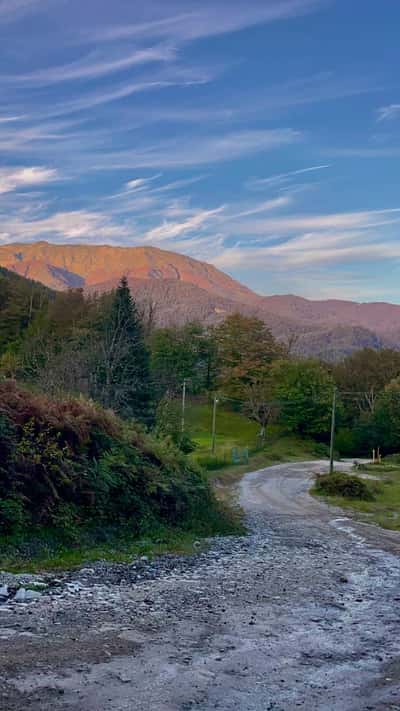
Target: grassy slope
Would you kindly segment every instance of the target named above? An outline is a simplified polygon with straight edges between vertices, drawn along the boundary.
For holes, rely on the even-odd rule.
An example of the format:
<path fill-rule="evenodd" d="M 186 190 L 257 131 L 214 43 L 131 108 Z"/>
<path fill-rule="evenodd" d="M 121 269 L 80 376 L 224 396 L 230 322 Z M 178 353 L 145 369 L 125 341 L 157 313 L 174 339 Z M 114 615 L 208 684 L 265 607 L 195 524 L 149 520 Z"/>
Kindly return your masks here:
<path fill-rule="evenodd" d="M 241 478 L 246 472 L 284 461 L 304 460 L 316 458 L 315 443 L 285 434 L 277 427 L 270 427 L 266 445 L 263 450 L 256 449 L 257 443 L 258 425 L 238 413 L 220 407 L 218 411 L 217 424 L 217 458 L 221 460 L 217 470 L 208 473 L 216 485 L 217 492 L 224 501 L 230 501 L 229 487 Z M 10 552 L 0 554 L 0 568 L 16 572 L 35 572 L 45 570 L 63 570 L 81 566 L 100 559 L 116 562 L 127 562 L 137 555 L 159 555 L 165 553 L 194 553 L 193 542 L 199 537 L 191 533 L 164 529 L 145 539 L 133 541 L 115 540 L 111 544 L 99 545 L 84 545 L 80 548 L 72 548 L 67 545 L 32 558 L 29 554 L 23 561 Z M 207 404 L 190 404 L 187 410 L 187 427 L 198 448 L 192 457 L 200 462 L 210 454 L 212 407 Z M 231 465 L 231 447 L 249 447 L 249 463 L 241 465 Z M 238 521 L 238 533 L 241 528 Z"/>
<path fill-rule="evenodd" d="M 260 426 L 239 413 L 231 411 L 223 406 L 219 406 L 217 414 L 217 437 L 215 470 L 213 459 L 210 452 L 211 444 L 212 405 L 208 404 L 192 404 L 188 407 L 186 420 L 188 429 L 192 438 L 198 445 L 193 457 L 205 466 L 209 463 L 211 467 L 210 477 L 219 484 L 228 485 L 238 480 L 244 473 L 285 461 L 314 459 L 318 454 L 315 450 L 315 443 L 292 435 L 286 434 L 277 426 L 269 426 L 267 440 L 264 448 L 260 450 L 257 438 Z M 232 465 L 232 451 L 233 447 L 249 449 L 249 460 L 248 464 Z"/>
<path fill-rule="evenodd" d="M 349 509 L 356 513 L 358 518 L 366 522 L 373 523 L 385 528 L 393 530 L 400 530 L 400 465 L 385 463 L 379 464 L 363 465 L 361 469 L 357 471 L 357 474 L 366 474 L 379 480 L 380 487 L 372 486 L 378 482 L 371 481 L 372 487 L 379 490 L 374 494 L 375 498 L 373 501 L 365 501 L 352 499 L 341 497 L 325 497 L 328 503 L 345 509 Z"/>

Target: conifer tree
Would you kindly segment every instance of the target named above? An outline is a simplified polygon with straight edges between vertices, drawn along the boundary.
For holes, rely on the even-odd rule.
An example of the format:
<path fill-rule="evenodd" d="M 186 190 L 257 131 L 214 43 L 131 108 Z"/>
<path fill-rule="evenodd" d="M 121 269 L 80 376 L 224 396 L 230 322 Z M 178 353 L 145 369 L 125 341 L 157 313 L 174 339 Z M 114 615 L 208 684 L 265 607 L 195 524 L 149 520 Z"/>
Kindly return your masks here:
<path fill-rule="evenodd" d="M 151 424 L 152 416 L 152 389 L 149 362 L 149 355 L 144 338 L 143 326 L 135 303 L 131 295 L 126 277 L 123 277 L 113 297 L 107 315 L 102 321 L 99 349 L 100 366 L 98 370 L 97 379 L 100 390 L 100 398 L 104 405 L 113 409 L 124 418 L 134 418 L 147 424 Z"/>

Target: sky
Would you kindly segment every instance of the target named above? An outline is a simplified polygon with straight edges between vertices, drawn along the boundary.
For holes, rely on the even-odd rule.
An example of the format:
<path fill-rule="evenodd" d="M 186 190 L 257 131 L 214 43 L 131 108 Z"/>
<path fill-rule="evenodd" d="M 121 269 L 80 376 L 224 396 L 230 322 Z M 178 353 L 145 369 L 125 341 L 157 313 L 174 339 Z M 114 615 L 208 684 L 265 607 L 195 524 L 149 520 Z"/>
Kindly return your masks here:
<path fill-rule="evenodd" d="M 40 240 L 66 244 L 148 245 L 178 252 L 209 262 L 263 294 L 295 293 L 310 298 L 337 298 L 400 303 L 400 110 L 399 45 L 400 3 L 394 0 L 180 0 L 0 0 L 0 244 Z"/>

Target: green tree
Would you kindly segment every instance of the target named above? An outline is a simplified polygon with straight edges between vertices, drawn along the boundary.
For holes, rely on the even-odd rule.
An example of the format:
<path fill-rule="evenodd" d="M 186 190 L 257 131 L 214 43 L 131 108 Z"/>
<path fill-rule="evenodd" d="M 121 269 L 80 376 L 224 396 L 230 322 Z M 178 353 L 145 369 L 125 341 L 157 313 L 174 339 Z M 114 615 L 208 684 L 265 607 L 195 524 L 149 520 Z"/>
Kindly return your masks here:
<path fill-rule="evenodd" d="M 219 367 L 219 384 L 225 394 L 243 400 L 244 391 L 259 379 L 261 373 L 264 373 L 273 361 L 283 356 L 285 350 L 274 338 L 264 322 L 254 317 L 246 317 L 238 313 L 230 316 L 219 326 L 214 331 L 217 347 Z"/>
<path fill-rule="evenodd" d="M 400 451 L 400 378 L 397 378 L 388 384 L 376 400 L 373 413 L 360 419 L 359 428 L 361 432 L 364 445 L 364 449 L 370 453 L 373 448 L 380 448 L 382 452 L 386 454 Z"/>
<path fill-rule="evenodd" d="M 281 361 L 275 365 L 273 377 L 276 381 L 276 396 L 280 406 L 280 420 L 287 428 L 301 435 L 315 437 L 323 440 L 327 438 L 330 429 L 332 396 L 334 385 L 333 378 L 319 361 L 311 360 L 298 360 L 296 361 Z"/>
<path fill-rule="evenodd" d="M 151 353 L 151 366 L 154 380 L 160 393 L 165 394 L 175 395 L 180 391 L 184 379 L 188 380 L 188 387 L 192 392 L 197 393 L 210 389 L 215 379 L 216 363 L 216 351 L 215 342 L 211 334 L 207 333 L 199 323 L 189 323 L 181 328 L 164 328 L 155 331 L 150 341 Z"/>
<path fill-rule="evenodd" d="M 94 387 L 99 399 L 106 407 L 114 409 L 117 413 L 126 418 L 134 418 L 147 424 L 152 421 L 152 408 L 153 392 L 150 371 L 149 353 L 144 338 L 143 328 L 136 305 L 131 295 L 125 276 L 116 290 L 106 313 L 102 313 L 98 328 L 99 336 L 96 355 L 97 365 Z"/>
<path fill-rule="evenodd" d="M 400 352 L 389 349 L 385 349 L 378 351 L 370 348 L 366 348 L 356 352 L 345 359 L 334 368 L 334 376 L 340 390 L 345 392 L 352 397 L 348 399 L 347 409 L 349 418 L 354 421 L 363 413 L 373 413 L 377 400 L 387 384 L 400 375 Z"/>
<path fill-rule="evenodd" d="M 26 331 L 36 318 L 47 310 L 49 302 L 53 297 L 52 292 L 36 282 L 31 281 L 0 267 L 0 354 L 11 346 L 14 348 L 18 346 Z"/>

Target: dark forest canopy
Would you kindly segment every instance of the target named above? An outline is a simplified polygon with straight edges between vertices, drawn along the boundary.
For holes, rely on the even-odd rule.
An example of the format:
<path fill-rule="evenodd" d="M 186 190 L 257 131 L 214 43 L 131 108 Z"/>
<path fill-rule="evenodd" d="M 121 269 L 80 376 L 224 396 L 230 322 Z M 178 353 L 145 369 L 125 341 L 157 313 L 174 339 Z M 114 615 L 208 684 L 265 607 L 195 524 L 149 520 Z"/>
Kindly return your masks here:
<path fill-rule="evenodd" d="M 325 442 L 329 437 L 331 395 L 336 385 L 339 392 L 338 425 L 338 449 L 344 454 L 351 456 L 370 451 L 373 446 L 381 446 L 391 452 L 400 450 L 400 397 L 399 393 L 400 353 L 390 349 L 362 349 L 334 365 L 311 359 L 293 357 L 288 348 L 276 340 L 262 321 L 254 317 L 231 313 L 221 325 L 206 327 L 199 322 L 173 328 L 156 328 L 154 324 L 154 304 L 136 305 L 125 279 L 113 293 L 85 296 L 81 289 L 55 293 L 43 286 L 0 268 L 0 374 L 2 378 L 13 378 L 51 396 L 82 395 L 95 401 L 126 419 L 135 419 L 162 432 L 164 425 L 156 420 L 161 413 L 170 412 L 167 403 L 180 397 L 184 380 L 189 394 L 208 398 L 218 392 L 260 425 L 260 433 L 264 438 L 267 425 L 276 421 L 289 431 Z"/>

